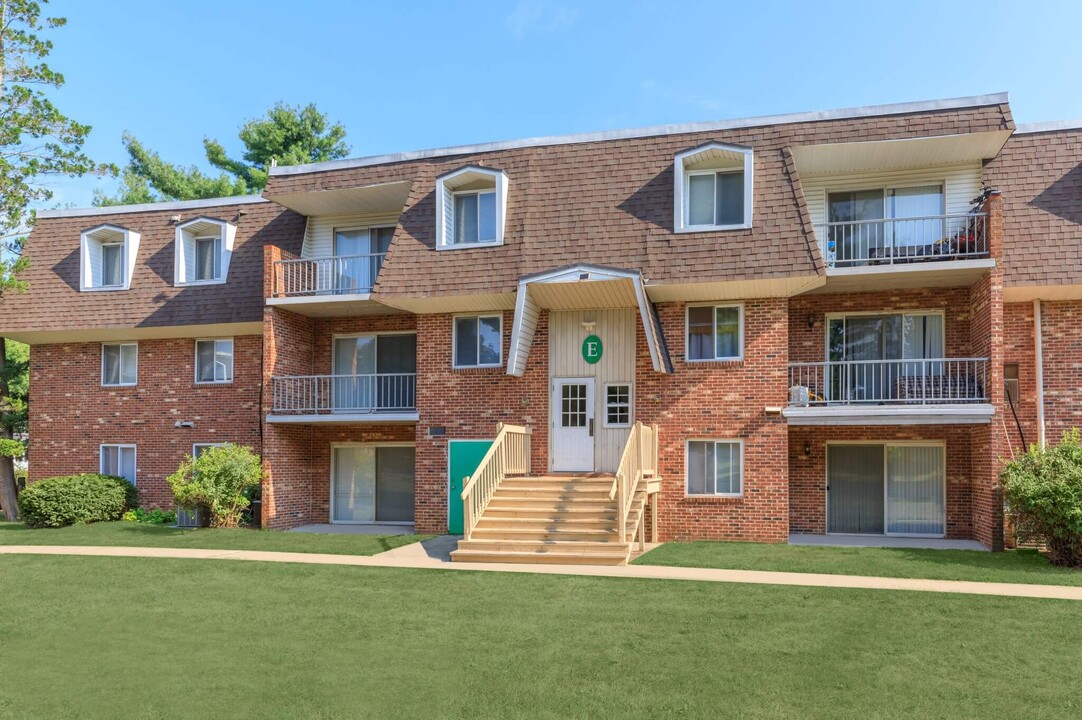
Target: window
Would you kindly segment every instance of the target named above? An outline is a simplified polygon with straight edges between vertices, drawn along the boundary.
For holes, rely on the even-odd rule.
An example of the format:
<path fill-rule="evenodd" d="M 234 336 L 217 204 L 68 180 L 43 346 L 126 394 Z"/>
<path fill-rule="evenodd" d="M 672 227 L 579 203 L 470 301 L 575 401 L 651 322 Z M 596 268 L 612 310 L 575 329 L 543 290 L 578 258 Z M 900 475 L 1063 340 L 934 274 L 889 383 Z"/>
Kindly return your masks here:
<path fill-rule="evenodd" d="M 719 360 L 740 360 L 743 356 L 743 307 L 739 305 L 725 306 L 690 306 L 687 311 L 687 346 L 686 359 L 690 361 Z"/>
<path fill-rule="evenodd" d="M 223 446 L 227 443 L 197 443 L 193 445 L 192 456 L 193 460 L 199 458 L 204 451 L 210 448 Z"/>
<path fill-rule="evenodd" d="M 233 339 L 219 339 L 217 340 L 196 340 L 196 383 L 228 383 L 233 381 Z"/>
<path fill-rule="evenodd" d="M 196 281 L 216 280 L 220 278 L 221 272 L 221 237 L 200 237 L 195 239 L 196 257 L 195 277 Z"/>
<path fill-rule="evenodd" d="M 372 290 L 385 256 L 388 251 L 394 233 L 395 227 L 375 227 L 371 228 L 334 228 L 333 251 L 334 256 L 332 278 L 334 285 L 333 292 L 340 294 L 364 293 Z"/>
<path fill-rule="evenodd" d="M 605 406 L 605 426 L 614 428 L 631 427 L 631 385 L 624 383 L 606 385 Z"/>
<path fill-rule="evenodd" d="M 698 173 L 688 176 L 688 226 L 713 226 L 742 225 L 744 221 L 744 176 L 742 171 Z"/>
<path fill-rule="evenodd" d="M 119 344 L 102 344 L 102 386 L 120 386 L 137 384 L 137 368 L 138 356 L 137 343 L 123 343 Z"/>
<path fill-rule="evenodd" d="M 448 249 L 481 245 L 499 245 L 503 243 L 504 220 L 507 200 L 507 177 L 502 171 L 474 166 L 469 166 L 437 178 L 437 249 Z"/>
<path fill-rule="evenodd" d="M 696 440 L 687 442 L 687 495 L 726 496 L 742 496 L 743 444 L 739 441 Z"/>
<path fill-rule="evenodd" d="M 718 143 L 711 143 L 677 154 L 674 163 L 674 232 L 695 232 L 737 229 L 746 229 L 752 227 L 754 158 L 752 148 Z"/>
<path fill-rule="evenodd" d="M 502 365 L 502 318 L 499 314 L 492 316 L 476 316 L 458 317 L 454 318 L 453 343 L 454 367 L 458 368 L 479 367 L 497 367 Z"/>
<path fill-rule="evenodd" d="M 198 217 L 180 224 L 176 226 L 174 247 L 175 257 L 175 269 L 174 284 L 178 286 L 205 284 L 218 284 L 226 282 L 235 236 L 236 226 L 221 220 L 207 217 Z"/>
<path fill-rule="evenodd" d="M 454 222 L 455 226 L 454 239 L 456 243 L 474 243 L 495 242 L 496 238 L 495 199 L 495 192 L 485 192 L 481 193 L 456 193 L 454 199 Z"/>
<path fill-rule="evenodd" d="M 82 232 L 80 242 L 80 291 L 110 291 L 125 290 L 129 288 L 139 243 L 139 234 L 122 227 L 109 225 L 102 225 Z"/>
<path fill-rule="evenodd" d="M 136 484 L 136 445 L 122 445 L 102 444 L 100 448 L 100 474 L 126 478 L 131 484 Z"/>

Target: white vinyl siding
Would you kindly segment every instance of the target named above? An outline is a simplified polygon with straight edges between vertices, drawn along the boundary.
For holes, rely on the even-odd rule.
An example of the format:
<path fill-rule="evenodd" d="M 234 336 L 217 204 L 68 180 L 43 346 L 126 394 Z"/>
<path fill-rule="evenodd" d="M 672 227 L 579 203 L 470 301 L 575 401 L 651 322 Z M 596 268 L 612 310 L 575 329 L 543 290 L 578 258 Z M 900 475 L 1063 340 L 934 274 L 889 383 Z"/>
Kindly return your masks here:
<path fill-rule="evenodd" d="M 195 381 L 200 384 L 229 383 L 233 381 L 233 339 L 215 339 L 213 340 L 198 340 L 195 344 Z"/>
<path fill-rule="evenodd" d="M 81 232 L 80 237 L 80 291 L 115 291 L 129 289 L 138 251 L 140 234 L 118 226 L 103 225 Z"/>
<path fill-rule="evenodd" d="M 236 234 L 236 227 L 232 224 L 218 219 L 201 216 L 180 224 L 175 229 L 174 249 L 175 255 L 174 284 L 178 286 L 222 284 L 226 282 Z"/>
<path fill-rule="evenodd" d="M 972 200 L 980 194 L 982 181 L 980 163 L 958 166 L 885 171 L 874 173 L 816 175 L 802 177 L 801 181 L 812 224 L 817 230 L 827 222 L 827 193 L 927 185 L 943 185 L 946 215 L 963 214 L 970 210 Z"/>
<path fill-rule="evenodd" d="M 131 386 L 137 384 L 138 350 L 137 343 L 118 343 L 116 344 L 102 344 L 102 362 L 101 383 L 105 386 Z"/>
<path fill-rule="evenodd" d="M 136 481 L 136 447 L 133 443 L 129 445 L 111 444 L 101 444 L 100 449 L 100 461 L 99 470 L 100 474 L 125 478 L 134 485 Z"/>
<path fill-rule="evenodd" d="M 690 496 L 717 496 L 736 497 L 743 495 L 743 442 L 732 440 L 688 440 L 686 452 L 686 494 Z"/>
<path fill-rule="evenodd" d="M 327 216 L 312 216 L 308 220 L 301 252 L 301 258 L 321 258 L 334 256 L 334 234 L 336 229 L 351 228 L 391 227 L 397 226 L 400 213 L 373 213 Z"/>

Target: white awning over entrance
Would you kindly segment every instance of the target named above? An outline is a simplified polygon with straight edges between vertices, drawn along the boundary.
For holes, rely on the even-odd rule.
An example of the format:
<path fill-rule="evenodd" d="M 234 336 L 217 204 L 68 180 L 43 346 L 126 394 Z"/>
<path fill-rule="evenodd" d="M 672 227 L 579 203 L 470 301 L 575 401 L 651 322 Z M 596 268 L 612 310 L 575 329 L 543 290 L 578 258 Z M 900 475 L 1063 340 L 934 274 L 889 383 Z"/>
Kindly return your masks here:
<path fill-rule="evenodd" d="M 520 376 L 524 373 L 541 309 L 572 310 L 627 308 L 636 308 L 639 312 L 654 370 L 663 373 L 672 373 L 672 369 L 655 309 L 647 297 L 641 273 L 637 272 L 586 264 L 579 264 L 521 277 L 518 287 L 508 366 L 508 375 Z"/>

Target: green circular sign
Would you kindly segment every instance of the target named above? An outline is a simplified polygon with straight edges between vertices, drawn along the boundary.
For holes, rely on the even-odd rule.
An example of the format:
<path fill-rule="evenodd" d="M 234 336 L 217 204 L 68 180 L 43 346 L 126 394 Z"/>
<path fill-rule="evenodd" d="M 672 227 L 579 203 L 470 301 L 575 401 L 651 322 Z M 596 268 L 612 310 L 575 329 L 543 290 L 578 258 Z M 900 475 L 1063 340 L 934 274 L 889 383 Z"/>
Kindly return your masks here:
<path fill-rule="evenodd" d="M 595 364 L 601 359 L 603 351 L 602 341 L 598 336 L 591 334 L 584 339 L 581 347 L 583 359 L 590 364 Z"/>

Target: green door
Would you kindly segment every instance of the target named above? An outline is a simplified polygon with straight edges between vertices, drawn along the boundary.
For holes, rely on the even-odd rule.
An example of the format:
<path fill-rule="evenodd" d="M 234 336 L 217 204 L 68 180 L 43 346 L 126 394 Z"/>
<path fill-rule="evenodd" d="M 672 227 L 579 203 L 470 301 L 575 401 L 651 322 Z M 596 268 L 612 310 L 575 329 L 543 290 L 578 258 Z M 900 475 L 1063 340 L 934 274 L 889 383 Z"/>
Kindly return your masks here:
<path fill-rule="evenodd" d="M 492 440 L 448 440 L 449 489 L 448 506 L 448 531 L 452 534 L 463 534 L 463 504 L 461 498 L 464 478 L 473 474 L 493 442 Z"/>

